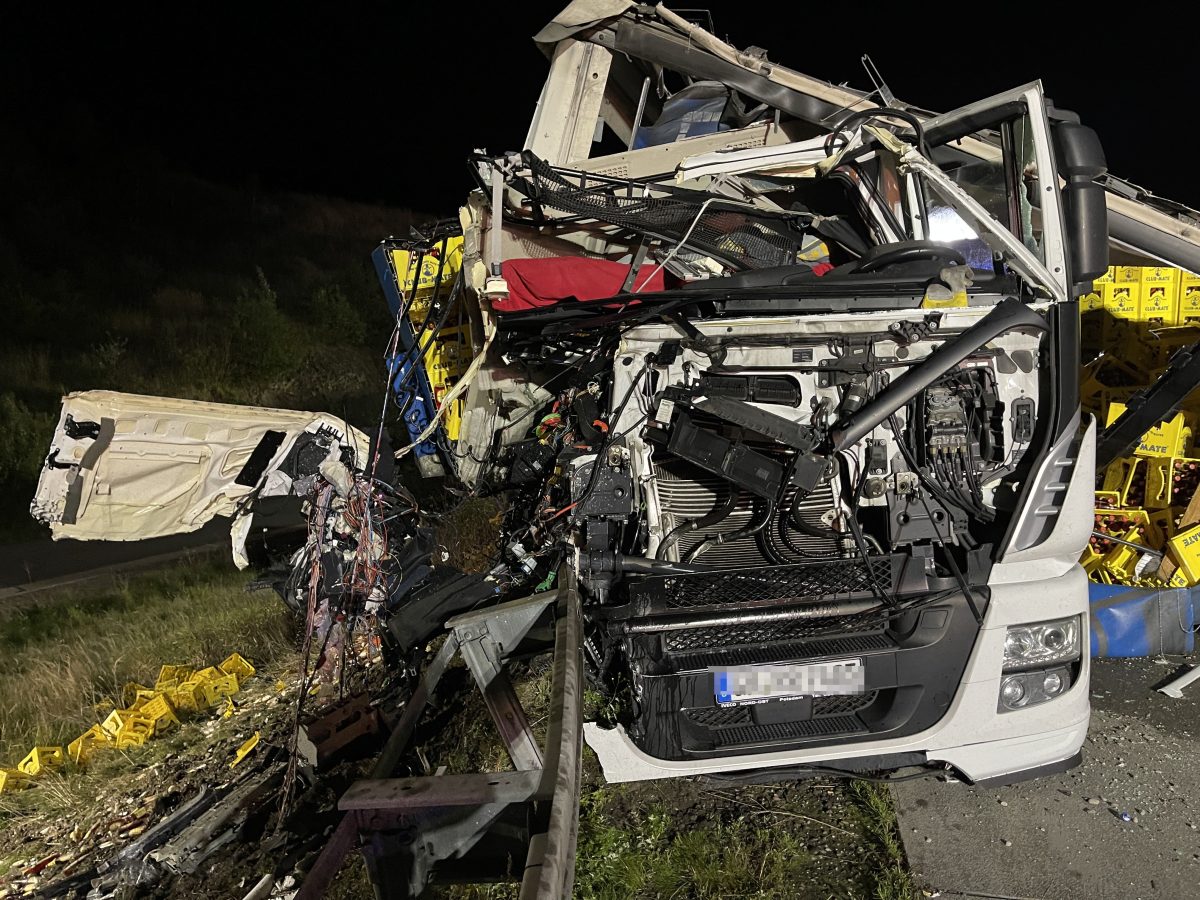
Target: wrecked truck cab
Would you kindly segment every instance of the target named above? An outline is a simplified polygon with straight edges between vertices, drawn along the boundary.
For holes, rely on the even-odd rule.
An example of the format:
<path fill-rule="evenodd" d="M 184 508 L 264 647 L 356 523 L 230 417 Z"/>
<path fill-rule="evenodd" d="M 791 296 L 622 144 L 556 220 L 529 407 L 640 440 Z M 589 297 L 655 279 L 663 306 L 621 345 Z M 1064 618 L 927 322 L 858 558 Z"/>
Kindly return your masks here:
<path fill-rule="evenodd" d="M 253 501 L 265 497 L 308 494 L 304 483 L 323 477 L 340 477 L 338 469 L 363 469 L 367 464 L 370 441 L 362 432 L 327 414 L 144 396 L 107 391 L 85 391 L 64 396 L 60 416 L 30 510 L 34 518 L 49 526 L 54 540 L 140 540 L 195 531 L 217 516 L 233 517 L 233 552 L 239 566 L 245 567 L 244 542 L 251 526 Z"/>
<path fill-rule="evenodd" d="M 612 17 L 549 28 L 551 69 L 522 152 L 472 157 L 478 187 L 462 211 L 465 295 L 482 320 L 476 371 L 461 397 L 457 436 L 444 447 L 446 465 L 469 490 L 506 493 L 513 503 L 500 548 L 505 576 L 529 591 L 569 566 L 584 606 L 589 667 L 618 711 L 615 722 L 585 730 L 610 781 L 738 772 L 883 771 L 916 765 L 950 770 L 969 781 L 1022 778 L 1075 763 L 1088 726 L 1087 583 L 1076 561 L 1089 533 L 1095 425 L 1079 413 L 1076 287 L 1097 277 L 1094 177 L 1103 171 L 1103 157 L 1062 154 L 1038 83 L 936 117 L 837 97 L 835 89 L 748 55 L 725 53 L 720 42 L 659 8 L 655 14 L 623 5 Z"/>

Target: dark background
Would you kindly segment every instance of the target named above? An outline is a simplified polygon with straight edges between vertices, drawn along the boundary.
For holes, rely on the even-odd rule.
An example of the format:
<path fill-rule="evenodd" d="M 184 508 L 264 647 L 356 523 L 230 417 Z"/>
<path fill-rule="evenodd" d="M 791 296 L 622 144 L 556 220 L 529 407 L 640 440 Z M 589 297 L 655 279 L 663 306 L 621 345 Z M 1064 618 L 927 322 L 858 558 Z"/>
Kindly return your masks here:
<path fill-rule="evenodd" d="M 152 152 L 177 167 L 239 187 L 299 190 L 449 213 L 469 186 L 463 158 L 476 145 L 497 152 L 520 147 L 546 67 L 530 38 L 566 1 L 524 4 L 363 4 L 98 6 L 7 29 L 4 88 L 11 125 L 51 160 L 62 154 Z M 939 112 L 1040 77 L 1058 106 L 1075 110 L 1101 134 L 1113 172 L 1169 198 L 1200 207 L 1200 189 L 1178 151 L 1195 145 L 1199 133 L 1188 100 L 1194 58 L 1182 34 L 1148 8 L 1122 29 L 1092 13 L 1034 4 L 888 5 L 716 2 L 709 5 L 717 33 L 739 46 L 764 45 L 773 59 L 812 76 L 869 87 L 859 56 L 869 53 L 899 98 Z"/>
<path fill-rule="evenodd" d="M 530 37 L 565 4 L 390 3 L 9 5 L 0 28 L 0 515 L 0 542 L 44 535 L 26 512 L 51 441 L 62 393 L 92 389 L 327 411 L 373 429 L 387 377 L 381 358 L 392 326 L 369 256 L 380 239 L 437 215 L 452 214 L 471 185 L 465 158 L 477 146 L 495 152 L 520 148 L 547 66 Z M 715 32 L 739 46 L 764 45 L 772 59 L 831 82 L 869 87 L 859 56 L 869 53 L 899 98 L 932 110 L 943 111 L 1040 77 L 1058 106 L 1075 109 L 1101 134 L 1113 171 L 1166 197 L 1200 207 L 1189 149 L 1200 144 L 1188 94 L 1194 53 L 1180 29 L 1140 8 L 1121 30 L 1096 16 L 994 2 L 967 6 L 719 2 L 711 5 Z"/>

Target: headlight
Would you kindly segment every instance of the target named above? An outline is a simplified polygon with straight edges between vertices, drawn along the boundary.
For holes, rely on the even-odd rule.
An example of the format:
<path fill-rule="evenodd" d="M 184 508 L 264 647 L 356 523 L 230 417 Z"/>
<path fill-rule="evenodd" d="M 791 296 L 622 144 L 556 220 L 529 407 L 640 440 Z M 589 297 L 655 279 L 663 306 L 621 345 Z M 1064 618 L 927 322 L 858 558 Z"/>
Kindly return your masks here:
<path fill-rule="evenodd" d="M 1003 668 L 1005 672 L 1079 659 L 1081 651 L 1079 616 L 1072 618 L 1009 627 L 1005 639 Z"/>

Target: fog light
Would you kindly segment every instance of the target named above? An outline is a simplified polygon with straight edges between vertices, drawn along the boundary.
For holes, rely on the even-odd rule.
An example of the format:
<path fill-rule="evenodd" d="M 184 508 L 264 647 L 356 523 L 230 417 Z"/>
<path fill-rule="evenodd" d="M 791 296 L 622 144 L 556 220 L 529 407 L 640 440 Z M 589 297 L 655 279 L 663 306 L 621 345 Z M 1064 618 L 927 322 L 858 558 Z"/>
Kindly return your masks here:
<path fill-rule="evenodd" d="M 1052 700 L 1066 692 L 1071 686 L 1071 670 L 1064 666 L 1057 666 L 1049 669 L 1041 669 L 1019 672 L 1004 676 L 1000 686 L 997 707 L 998 712 L 1004 713 L 1028 708 Z"/>
<path fill-rule="evenodd" d="M 1026 697 L 1026 690 L 1021 676 L 1010 676 L 1004 680 L 1001 688 L 1000 695 L 1003 704 L 1010 708 L 1017 708 L 1021 706 Z"/>

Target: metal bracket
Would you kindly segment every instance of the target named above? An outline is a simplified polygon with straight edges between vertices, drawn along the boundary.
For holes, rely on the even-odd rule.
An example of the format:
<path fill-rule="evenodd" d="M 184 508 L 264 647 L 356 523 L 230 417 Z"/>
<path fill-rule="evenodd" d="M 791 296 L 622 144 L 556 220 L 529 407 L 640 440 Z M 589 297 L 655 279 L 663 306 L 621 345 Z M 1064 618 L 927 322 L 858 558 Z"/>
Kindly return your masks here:
<path fill-rule="evenodd" d="M 372 778 L 354 783 L 338 803 L 345 816 L 302 883 L 296 900 L 314 900 L 322 895 L 358 837 L 379 900 L 396 900 L 420 896 L 440 862 L 462 858 L 488 842 L 502 845 L 512 863 L 512 829 L 497 826 L 510 810 L 521 816 L 525 860 L 521 900 L 549 900 L 569 895 L 573 879 L 581 762 L 582 696 L 582 619 L 574 577 L 560 575 L 560 589 L 454 617 L 447 625 L 450 633 L 408 702 L 372 773 Z M 517 771 L 390 779 L 433 692 L 453 657 L 460 652 L 482 693 Z M 545 759 L 504 669 L 505 660 L 519 646 L 548 608 L 556 602 L 560 608 L 555 628 L 553 687 Z"/>

